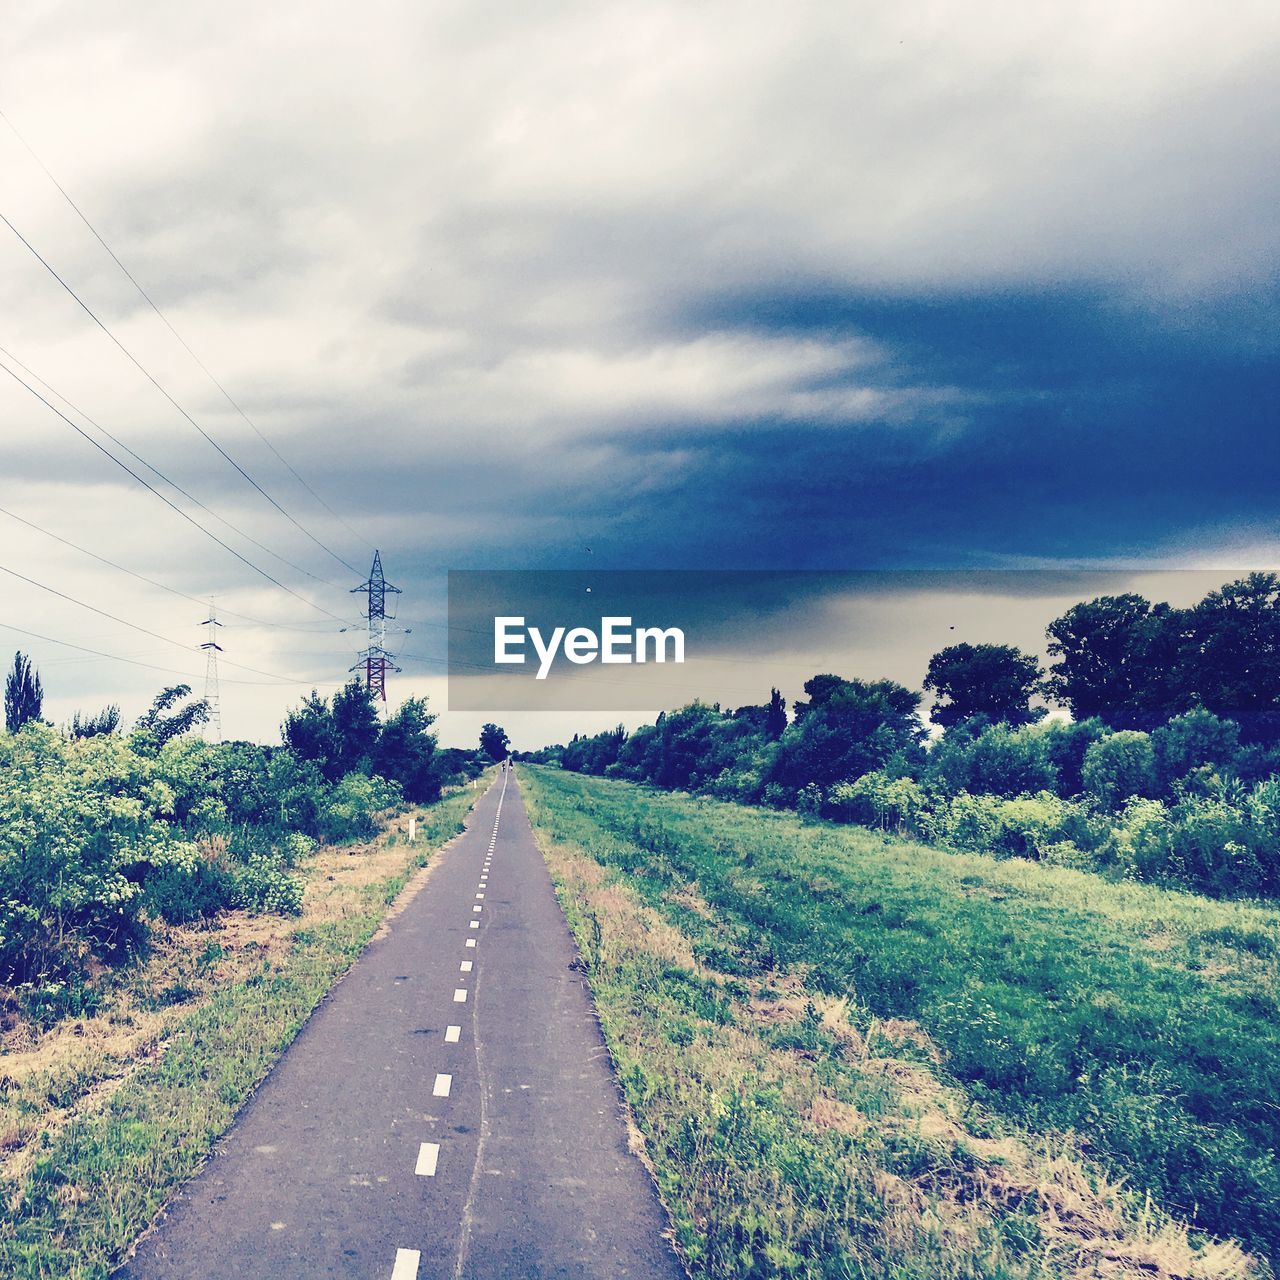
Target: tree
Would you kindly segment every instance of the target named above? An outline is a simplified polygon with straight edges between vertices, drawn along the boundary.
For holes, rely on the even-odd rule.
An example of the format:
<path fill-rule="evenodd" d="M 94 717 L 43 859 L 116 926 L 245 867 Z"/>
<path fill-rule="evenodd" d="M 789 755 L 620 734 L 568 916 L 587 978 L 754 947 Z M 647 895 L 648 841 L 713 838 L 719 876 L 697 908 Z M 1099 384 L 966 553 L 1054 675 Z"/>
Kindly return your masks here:
<path fill-rule="evenodd" d="M 917 756 L 925 733 L 916 711 L 920 695 L 890 680 L 867 682 L 820 674 L 804 684 L 810 701 L 796 703 L 796 719 L 781 736 L 773 778 L 785 787 L 798 790 L 811 782 L 824 789 L 836 782 L 850 780 L 883 766 L 900 751 L 907 758 Z"/>
<path fill-rule="evenodd" d="M 119 728 L 121 721 L 121 712 L 118 705 L 112 704 L 92 716 L 82 715 L 78 710 L 74 713 L 68 729 L 69 736 L 75 739 L 81 739 L 112 734 Z"/>
<path fill-rule="evenodd" d="M 1058 659 L 1045 682 L 1052 696 L 1069 708 L 1077 721 L 1096 716 L 1113 728 L 1151 728 L 1182 708 L 1174 674 L 1181 650 L 1186 615 L 1164 603 L 1153 605 L 1138 594 L 1102 597 L 1074 606 L 1048 626 L 1048 654 Z"/>
<path fill-rule="evenodd" d="M 785 701 L 778 689 L 772 688 L 764 724 L 764 735 L 770 741 L 776 741 L 780 739 L 788 724 L 788 720 Z"/>
<path fill-rule="evenodd" d="M 376 773 L 400 784 L 406 800 L 416 803 L 427 803 L 438 799 L 441 791 L 441 779 L 436 756 L 437 739 L 430 729 L 436 717 L 428 712 L 426 698 L 410 698 L 405 701 L 384 725 L 374 753 L 373 762 Z"/>
<path fill-rule="evenodd" d="M 1043 674 L 1036 659 L 1009 645 L 959 643 L 944 649 L 930 659 L 924 689 L 938 696 L 930 710 L 930 719 L 944 729 L 977 715 L 985 716 L 993 723 L 1005 723 L 1014 728 L 1039 721 L 1047 714 L 1044 708 L 1030 706 L 1031 699 L 1043 693 Z"/>
<path fill-rule="evenodd" d="M 137 722 L 136 732 L 139 737 L 148 741 L 157 750 L 170 740 L 206 723 L 209 717 L 208 702 L 203 699 L 194 699 L 183 706 L 178 706 L 193 693 L 189 685 L 179 684 L 164 689 L 155 697 L 149 709 Z"/>
<path fill-rule="evenodd" d="M 482 754 L 491 761 L 496 762 L 505 759 L 509 753 L 510 745 L 506 732 L 498 725 L 491 723 L 485 723 L 480 732 L 479 749 Z"/>
<path fill-rule="evenodd" d="M 1214 714 L 1237 721 L 1247 741 L 1273 741 L 1280 738 L 1280 574 L 1256 572 L 1208 594 L 1187 616 L 1186 640 L 1175 675 L 1182 710 L 1197 702 Z"/>
<path fill-rule="evenodd" d="M 42 712 L 43 694 L 41 681 L 29 658 L 20 652 L 16 652 L 13 666 L 6 680 L 5 695 L 5 721 L 8 732 L 15 733 L 26 723 L 39 720 Z"/>
<path fill-rule="evenodd" d="M 372 768 L 372 761 L 379 739 L 378 713 L 368 690 L 359 680 L 352 680 L 329 701 L 313 690 L 297 710 L 288 714 L 281 730 L 284 743 L 302 759 L 315 762 L 327 782 L 335 782 L 352 771 Z"/>

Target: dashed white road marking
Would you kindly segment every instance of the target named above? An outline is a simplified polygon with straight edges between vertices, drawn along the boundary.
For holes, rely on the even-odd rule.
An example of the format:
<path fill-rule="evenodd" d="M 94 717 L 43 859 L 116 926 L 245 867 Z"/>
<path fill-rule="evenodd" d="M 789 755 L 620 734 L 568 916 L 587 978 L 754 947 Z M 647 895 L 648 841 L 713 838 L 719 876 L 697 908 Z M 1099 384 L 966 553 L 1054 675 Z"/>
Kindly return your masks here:
<path fill-rule="evenodd" d="M 461 1003 L 466 1002 L 467 998 L 467 991 L 464 989 L 455 989 L 453 998 L 454 1002 Z"/>
<path fill-rule="evenodd" d="M 482 900 L 484 897 L 484 892 L 477 892 L 475 896 L 478 900 Z"/>
<path fill-rule="evenodd" d="M 420 1252 L 416 1250 L 402 1249 L 397 1248 L 391 1280 L 416 1280 L 420 1261 Z"/>
<path fill-rule="evenodd" d="M 466 947 L 471 948 L 475 948 L 477 944 L 477 939 L 466 939 Z"/>
<path fill-rule="evenodd" d="M 459 1025 L 450 1025 L 446 1027 L 445 1038 L 445 1042 L 450 1043 L 456 1043 L 460 1040 L 461 1028 Z"/>
<path fill-rule="evenodd" d="M 437 1073 L 433 1088 L 433 1096 L 440 1097 L 448 1097 L 451 1091 L 452 1075 L 445 1073 Z"/>
<path fill-rule="evenodd" d="M 415 1168 L 415 1173 L 420 1176 L 432 1177 L 436 1176 L 440 1148 L 440 1144 L 424 1142 L 420 1144 L 419 1152 Z"/>
<path fill-rule="evenodd" d="M 460 964 L 460 972 L 471 972 L 473 968 L 473 962 L 469 960 L 463 960 Z"/>
<path fill-rule="evenodd" d="M 470 921 L 470 928 L 475 929 L 479 929 L 479 922 L 474 920 Z"/>
<path fill-rule="evenodd" d="M 473 908 L 473 913 L 480 913 L 483 909 L 481 905 L 474 905 Z"/>

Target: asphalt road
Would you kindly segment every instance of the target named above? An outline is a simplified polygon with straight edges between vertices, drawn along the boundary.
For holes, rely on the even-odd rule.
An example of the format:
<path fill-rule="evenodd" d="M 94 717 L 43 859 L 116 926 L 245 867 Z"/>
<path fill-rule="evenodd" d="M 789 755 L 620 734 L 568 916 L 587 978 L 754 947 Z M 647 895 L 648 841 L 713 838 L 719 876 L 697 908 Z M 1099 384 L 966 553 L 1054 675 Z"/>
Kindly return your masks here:
<path fill-rule="evenodd" d="M 346 1280 L 487 1280 L 517 1278 L 677 1280 L 683 1273 L 662 1233 L 667 1225 L 650 1179 L 628 1148 L 618 1093 L 584 979 L 572 968 L 576 953 L 532 834 L 515 775 L 500 776 L 475 809 L 468 830 L 439 858 L 424 887 L 323 1002 L 199 1174 L 186 1187 L 119 1275 L 134 1280 Z"/>

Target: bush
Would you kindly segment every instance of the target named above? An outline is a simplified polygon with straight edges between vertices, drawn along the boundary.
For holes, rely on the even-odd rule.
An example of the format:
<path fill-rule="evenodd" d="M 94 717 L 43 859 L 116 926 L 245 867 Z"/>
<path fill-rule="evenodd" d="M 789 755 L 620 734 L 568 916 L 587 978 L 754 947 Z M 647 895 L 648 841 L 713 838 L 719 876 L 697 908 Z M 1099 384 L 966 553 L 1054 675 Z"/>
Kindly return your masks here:
<path fill-rule="evenodd" d="M 1151 735 L 1158 783 L 1165 794 L 1171 794 L 1176 783 L 1196 771 L 1206 769 L 1215 773 L 1222 773 L 1235 761 L 1240 749 L 1240 728 L 1235 722 L 1221 718 L 1202 708 L 1197 708 L 1172 719 L 1165 725 L 1154 730 Z"/>
<path fill-rule="evenodd" d="M 318 816 L 319 835 L 328 842 L 335 843 L 371 839 L 378 831 L 375 815 L 399 804 L 402 795 L 398 786 L 380 777 L 354 772 L 343 777 L 332 789 Z"/>
<path fill-rule="evenodd" d="M 1118 811 L 1130 797 L 1151 797 L 1157 790 L 1154 753 L 1150 735 L 1142 731 L 1122 730 L 1097 740 L 1086 751 L 1082 769 L 1084 789 L 1108 810 Z"/>
<path fill-rule="evenodd" d="M 254 913 L 272 912 L 284 915 L 296 915 L 301 913 L 303 890 L 301 881 L 288 873 L 279 861 L 256 854 L 248 863 L 233 872 L 233 905 Z"/>
<path fill-rule="evenodd" d="M 852 782 L 838 783 L 829 791 L 823 813 L 836 821 L 854 822 L 886 829 L 918 831 L 926 808 L 926 796 L 921 786 L 910 777 L 894 777 L 884 771 L 873 771 Z"/>

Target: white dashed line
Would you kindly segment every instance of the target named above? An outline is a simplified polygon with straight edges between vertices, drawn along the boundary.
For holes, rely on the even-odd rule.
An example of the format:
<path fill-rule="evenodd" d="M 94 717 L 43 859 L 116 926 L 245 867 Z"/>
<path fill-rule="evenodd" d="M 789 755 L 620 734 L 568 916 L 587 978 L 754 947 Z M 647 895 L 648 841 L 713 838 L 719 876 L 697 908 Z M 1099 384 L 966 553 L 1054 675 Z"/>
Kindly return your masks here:
<path fill-rule="evenodd" d="M 437 1097 L 448 1097 L 451 1091 L 452 1075 L 444 1073 L 438 1073 L 436 1076 L 433 1089 L 433 1095 Z"/>
<path fill-rule="evenodd" d="M 460 972 L 471 972 L 473 968 L 473 962 L 469 960 L 463 960 L 460 964 Z"/>
<path fill-rule="evenodd" d="M 473 908 L 473 913 L 479 913 L 483 910 L 481 905 L 474 905 Z"/>
<path fill-rule="evenodd" d="M 465 945 L 469 948 L 475 948 L 477 944 L 477 939 L 467 939 Z"/>
<path fill-rule="evenodd" d="M 445 1043 L 456 1043 L 460 1040 L 461 1028 L 459 1025 L 450 1025 L 446 1027 L 445 1038 Z"/>
<path fill-rule="evenodd" d="M 420 1251 L 404 1249 L 397 1249 L 391 1280 L 413 1280 L 417 1277 L 420 1260 Z"/>
<path fill-rule="evenodd" d="M 477 900 L 481 900 L 485 897 L 484 892 L 477 892 L 475 896 Z"/>
<path fill-rule="evenodd" d="M 454 1002 L 461 1003 L 466 1002 L 467 998 L 467 991 L 464 989 L 455 989 L 453 998 Z"/>
<path fill-rule="evenodd" d="M 436 1175 L 440 1148 L 440 1144 L 423 1142 L 420 1146 L 415 1171 L 418 1176 L 434 1177 Z"/>
<path fill-rule="evenodd" d="M 479 922 L 474 920 L 470 921 L 470 928 L 475 929 L 479 929 Z"/>

